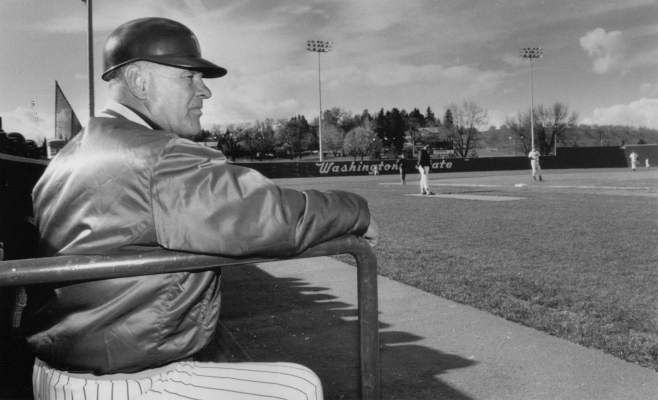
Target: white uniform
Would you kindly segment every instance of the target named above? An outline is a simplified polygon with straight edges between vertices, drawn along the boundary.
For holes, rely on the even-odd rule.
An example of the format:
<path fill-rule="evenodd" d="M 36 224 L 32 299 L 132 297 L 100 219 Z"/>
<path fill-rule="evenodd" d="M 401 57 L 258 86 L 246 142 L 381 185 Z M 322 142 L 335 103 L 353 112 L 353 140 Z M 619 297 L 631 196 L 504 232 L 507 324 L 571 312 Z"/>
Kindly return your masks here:
<path fill-rule="evenodd" d="M 633 152 L 629 155 L 629 157 L 631 164 L 631 168 L 634 172 L 637 168 L 637 161 L 638 157 L 637 153 Z"/>
<path fill-rule="evenodd" d="M 33 371 L 33 394 L 35 400 L 62 400 L 75 399 L 98 400 L 144 400 L 159 399 L 182 400 L 213 400 L 278 399 L 323 400 L 322 386 L 318 377 L 313 371 L 299 364 L 276 362 L 260 362 L 228 363 L 184 361 L 172 363 L 162 367 L 133 374 L 113 374 L 100 376 L 67 372 L 54 369 L 41 360 L 36 359 Z"/>
<path fill-rule="evenodd" d="M 539 181 L 542 181 L 540 162 L 539 163 L 540 156 L 540 152 L 535 149 L 533 149 L 529 152 L 528 157 L 531 161 L 532 175 L 533 179 L 539 179 Z"/>

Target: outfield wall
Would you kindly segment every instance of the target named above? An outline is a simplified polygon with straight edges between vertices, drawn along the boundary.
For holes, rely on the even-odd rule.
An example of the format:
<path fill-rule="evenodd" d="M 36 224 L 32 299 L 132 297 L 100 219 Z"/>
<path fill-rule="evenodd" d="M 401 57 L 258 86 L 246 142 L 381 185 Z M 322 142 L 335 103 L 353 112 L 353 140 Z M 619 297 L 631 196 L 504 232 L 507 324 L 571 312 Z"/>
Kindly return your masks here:
<path fill-rule="evenodd" d="M 373 161 L 369 160 L 359 161 L 334 161 L 329 160 L 322 162 L 303 162 L 237 163 L 257 170 L 271 178 L 308 177 L 337 176 L 372 175 L 376 169 L 379 174 L 398 174 L 399 170 L 395 160 L 389 160 Z M 618 168 L 627 166 L 627 160 L 623 149 L 618 147 L 583 147 L 581 148 L 559 148 L 556 156 L 541 156 L 541 167 L 545 169 L 570 168 Z M 530 168 L 528 158 L 523 156 L 517 157 L 500 157 L 457 159 L 432 159 L 431 173 L 478 171 L 511 170 L 521 170 Z M 414 167 L 415 160 L 406 160 L 405 170 L 409 173 L 417 173 Z"/>

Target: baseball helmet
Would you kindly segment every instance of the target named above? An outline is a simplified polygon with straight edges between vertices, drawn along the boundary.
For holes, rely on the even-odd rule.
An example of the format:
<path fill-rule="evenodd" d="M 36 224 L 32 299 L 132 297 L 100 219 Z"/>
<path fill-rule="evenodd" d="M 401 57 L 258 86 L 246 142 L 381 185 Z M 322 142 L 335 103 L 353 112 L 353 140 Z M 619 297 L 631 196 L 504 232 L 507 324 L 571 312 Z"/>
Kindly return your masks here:
<path fill-rule="evenodd" d="M 103 51 L 104 71 L 101 78 L 106 81 L 110 80 L 113 72 L 120 67 L 139 60 L 148 61 L 169 66 L 197 71 L 202 73 L 204 78 L 215 78 L 223 76 L 227 73 L 226 69 L 216 65 L 202 58 L 199 43 L 193 32 L 183 24 L 169 19 L 152 17 L 133 20 L 125 23 L 116 28 L 107 38 Z"/>

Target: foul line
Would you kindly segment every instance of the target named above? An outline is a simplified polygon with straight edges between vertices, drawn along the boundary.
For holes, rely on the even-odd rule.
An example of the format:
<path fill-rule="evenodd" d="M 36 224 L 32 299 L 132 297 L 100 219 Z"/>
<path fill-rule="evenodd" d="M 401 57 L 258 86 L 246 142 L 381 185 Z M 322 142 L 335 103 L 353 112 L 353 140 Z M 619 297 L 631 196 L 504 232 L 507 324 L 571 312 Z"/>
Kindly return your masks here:
<path fill-rule="evenodd" d="M 461 187 L 482 187 L 486 188 L 509 187 L 539 187 L 565 189 L 588 189 L 611 190 L 639 190 L 650 191 L 652 187 L 621 186 L 623 187 L 615 186 L 604 186 L 582 185 L 553 185 L 542 183 L 528 183 L 506 184 L 480 184 L 458 183 L 452 183 L 429 181 L 430 186 Z M 402 185 L 398 182 L 381 182 L 380 185 Z"/>
<path fill-rule="evenodd" d="M 526 198 L 522 197 L 502 196 L 480 195 L 458 194 L 436 194 L 432 195 L 410 194 L 406 194 L 406 196 L 424 197 L 439 198 L 445 198 L 465 200 L 495 201 L 509 201 L 522 200 Z"/>

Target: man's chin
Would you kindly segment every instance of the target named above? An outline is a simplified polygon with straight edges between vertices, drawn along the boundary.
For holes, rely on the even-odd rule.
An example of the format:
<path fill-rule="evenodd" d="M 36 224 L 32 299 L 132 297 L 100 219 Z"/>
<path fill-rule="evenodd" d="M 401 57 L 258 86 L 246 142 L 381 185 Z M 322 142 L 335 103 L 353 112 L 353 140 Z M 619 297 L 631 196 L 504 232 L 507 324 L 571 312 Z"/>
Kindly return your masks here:
<path fill-rule="evenodd" d="M 183 128 L 184 129 L 180 129 L 177 133 L 180 137 L 189 138 L 187 139 L 192 138 L 200 134 L 202 130 L 200 126 L 200 124 L 193 124 L 192 126 L 188 126 Z"/>

